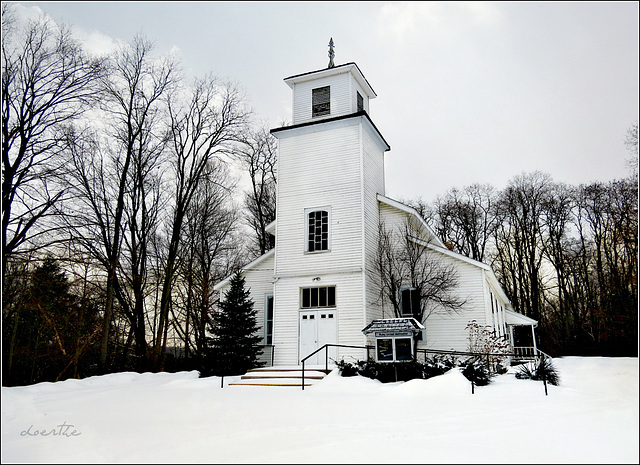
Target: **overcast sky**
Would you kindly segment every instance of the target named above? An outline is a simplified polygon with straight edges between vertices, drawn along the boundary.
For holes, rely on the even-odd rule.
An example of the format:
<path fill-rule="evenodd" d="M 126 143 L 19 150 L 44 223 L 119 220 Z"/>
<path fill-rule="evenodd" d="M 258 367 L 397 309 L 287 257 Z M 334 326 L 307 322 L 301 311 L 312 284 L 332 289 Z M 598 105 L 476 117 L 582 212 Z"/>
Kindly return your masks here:
<path fill-rule="evenodd" d="M 386 195 L 399 200 L 422 198 L 429 202 L 453 187 L 462 187 L 475 183 L 487 183 L 501 189 L 517 174 L 539 170 L 551 174 L 554 180 L 576 184 L 627 177 L 625 131 L 638 119 L 638 2 L 572 2 L 564 3 L 486 2 L 179 2 L 20 2 L 24 14 L 43 13 L 73 26 L 86 48 L 96 51 L 109 51 L 119 41 L 130 41 L 137 32 L 156 42 L 157 52 L 177 52 L 186 71 L 199 75 L 209 72 L 240 83 L 256 116 L 272 128 L 291 121 L 291 90 L 282 80 L 287 77 L 328 67 L 328 39 L 335 40 L 335 65 L 356 62 L 379 97 L 371 101 L 370 116 L 391 147 L 386 156 Z"/>

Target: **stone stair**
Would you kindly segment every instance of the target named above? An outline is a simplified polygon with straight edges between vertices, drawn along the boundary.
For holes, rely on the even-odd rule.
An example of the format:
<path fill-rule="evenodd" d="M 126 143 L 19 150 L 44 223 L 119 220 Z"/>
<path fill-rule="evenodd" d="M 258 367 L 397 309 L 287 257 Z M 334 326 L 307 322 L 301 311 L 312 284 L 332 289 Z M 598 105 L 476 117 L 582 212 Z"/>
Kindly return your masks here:
<path fill-rule="evenodd" d="M 229 382 L 229 386 L 239 385 L 246 386 L 267 386 L 290 387 L 302 387 L 302 372 L 301 367 L 279 367 L 267 367 L 254 369 L 250 370 L 236 382 Z M 324 368 L 317 368 L 305 368 L 304 386 L 308 387 L 322 380 L 328 373 Z"/>

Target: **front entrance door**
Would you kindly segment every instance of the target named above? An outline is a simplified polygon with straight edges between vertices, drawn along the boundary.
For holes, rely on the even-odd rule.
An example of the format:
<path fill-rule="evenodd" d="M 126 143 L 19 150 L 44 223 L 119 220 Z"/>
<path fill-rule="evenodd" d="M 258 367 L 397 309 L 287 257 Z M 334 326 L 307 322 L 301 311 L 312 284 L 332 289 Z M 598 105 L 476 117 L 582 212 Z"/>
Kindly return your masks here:
<path fill-rule="evenodd" d="M 299 357 L 300 361 L 317 349 L 328 343 L 337 343 L 337 326 L 336 313 L 334 309 L 325 309 L 321 310 L 305 310 L 300 312 L 300 335 L 299 344 L 300 348 Z M 325 351 L 323 350 L 305 361 L 306 366 L 325 364 Z M 329 357 L 329 362 L 336 359 L 337 355 L 337 348 L 331 346 L 328 353 Z"/>

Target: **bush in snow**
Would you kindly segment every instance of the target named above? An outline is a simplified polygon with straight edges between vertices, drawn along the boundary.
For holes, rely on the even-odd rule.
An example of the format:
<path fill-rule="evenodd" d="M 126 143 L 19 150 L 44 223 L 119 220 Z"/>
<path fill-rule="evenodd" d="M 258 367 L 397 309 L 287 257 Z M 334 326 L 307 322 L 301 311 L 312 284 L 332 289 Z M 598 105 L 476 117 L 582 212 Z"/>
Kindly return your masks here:
<path fill-rule="evenodd" d="M 464 369 L 463 367 L 462 373 L 467 379 L 476 385 L 481 386 L 488 385 L 491 381 L 493 374 L 488 370 L 484 364 L 476 359 L 471 359 L 463 363 Z"/>
<path fill-rule="evenodd" d="M 487 354 L 483 357 L 487 370 L 494 372 L 499 372 L 503 367 L 508 365 L 508 355 L 511 351 L 510 343 L 503 337 L 496 334 L 491 326 L 481 326 L 475 319 L 467 324 L 466 329 L 468 332 L 468 350 L 473 353 L 480 354 Z"/>
<path fill-rule="evenodd" d="M 414 379 L 426 379 L 443 374 L 458 364 L 454 357 L 434 356 L 424 362 L 414 361 L 391 363 L 383 363 L 372 361 L 358 361 L 354 363 L 350 363 L 343 360 L 335 362 L 342 376 L 347 377 L 358 375 L 378 380 L 384 383 L 400 381 L 408 381 Z"/>
<path fill-rule="evenodd" d="M 559 374 L 556 368 L 549 357 L 541 357 L 536 362 L 520 365 L 515 375 L 516 379 L 530 379 L 534 380 L 545 381 L 558 387 L 560 379 Z"/>
<path fill-rule="evenodd" d="M 352 363 L 346 362 L 343 358 L 339 361 L 334 362 L 340 371 L 342 377 L 350 377 L 355 376 L 359 374 L 359 370 L 357 366 Z"/>

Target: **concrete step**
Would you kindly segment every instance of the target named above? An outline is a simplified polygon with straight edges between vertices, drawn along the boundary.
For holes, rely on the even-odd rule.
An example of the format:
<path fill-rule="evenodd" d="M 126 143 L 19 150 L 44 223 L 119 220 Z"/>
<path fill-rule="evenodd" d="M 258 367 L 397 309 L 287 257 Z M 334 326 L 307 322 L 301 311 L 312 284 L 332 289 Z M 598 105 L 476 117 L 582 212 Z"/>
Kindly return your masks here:
<path fill-rule="evenodd" d="M 302 387 L 302 371 L 300 367 L 266 367 L 250 370 L 241 377 L 240 381 L 229 383 L 229 385 L 258 386 Z M 322 380 L 328 372 L 323 369 L 305 369 L 304 381 L 305 381 L 304 387 L 310 386 Z"/>

